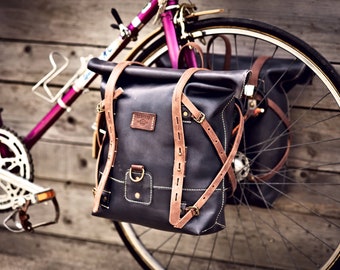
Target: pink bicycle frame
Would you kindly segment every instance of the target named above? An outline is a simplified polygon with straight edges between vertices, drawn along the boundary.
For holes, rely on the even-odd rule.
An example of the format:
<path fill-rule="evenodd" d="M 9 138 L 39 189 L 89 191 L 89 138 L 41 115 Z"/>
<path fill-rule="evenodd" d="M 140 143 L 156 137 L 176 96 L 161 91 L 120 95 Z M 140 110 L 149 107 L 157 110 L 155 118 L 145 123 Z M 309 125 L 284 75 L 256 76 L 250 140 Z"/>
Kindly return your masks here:
<path fill-rule="evenodd" d="M 71 106 L 76 99 L 81 95 L 83 90 L 90 85 L 97 76 L 94 72 L 87 70 L 75 81 L 72 87 L 58 100 L 58 102 L 28 134 L 24 139 L 24 143 L 28 149 L 31 149 L 34 145 L 53 124 L 57 121 L 67 108 Z M 158 0 L 151 0 L 144 8 L 130 23 L 127 27 L 129 34 L 127 36 L 121 33 L 119 37 L 111 43 L 99 57 L 102 60 L 112 61 L 126 46 L 130 41 L 132 37 L 137 36 L 137 34 L 144 25 L 148 23 L 153 16 L 155 16 L 159 8 L 158 4 Z M 178 0 L 168 0 L 167 6 L 170 9 L 166 9 L 161 15 L 161 18 L 168 48 L 170 60 L 173 68 L 177 68 L 178 64 L 179 46 L 173 21 L 173 14 L 170 8 L 178 5 Z M 196 60 L 192 53 L 189 55 L 185 55 L 187 61 L 189 61 L 188 65 L 192 66 L 196 66 Z"/>

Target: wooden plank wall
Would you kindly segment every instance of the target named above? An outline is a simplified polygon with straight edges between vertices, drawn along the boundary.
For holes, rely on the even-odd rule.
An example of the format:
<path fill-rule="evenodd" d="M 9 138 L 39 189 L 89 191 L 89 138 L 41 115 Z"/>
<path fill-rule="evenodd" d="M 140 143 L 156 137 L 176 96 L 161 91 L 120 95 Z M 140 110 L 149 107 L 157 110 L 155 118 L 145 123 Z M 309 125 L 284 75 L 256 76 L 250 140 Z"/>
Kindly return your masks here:
<path fill-rule="evenodd" d="M 145 3 L 145 0 L 107 0 L 95 1 L 85 0 L 79 1 L 69 0 L 59 1 L 37 0 L 32 1 L 20 0 L 0 0 L 0 107 L 4 108 L 2 115 L 5 124 L 15 130 L 21 135 L 25 135 L 41 118 L 51 106 L 31 93 L 31 87 L 37 81 L 50 69 L 48 55 L 50 51 L 58 51 L 70 58 L 70 66 L 55 83 L 59 85 L 66 81 L 78 67 L 80 56 L 98 55 L 117 34 L 109 25 L 114 22 L 109 10 L 114 6 L 119 10 L 124 22 L 128 22 Z M 69 113 L 65 114 L 46 134 L 43 138 L 32 150 L 36 181 L 45 186 L 52 186 L 57 190 L 62 210 L 61 221 L 58 225 L 40 230 L 45 234 L 79 241 L 88 240 L 87 244 L 83 244 L 82 248 L 95 250 L 94 243 L 105 243 L 122 245 L 117 235 L 106 237 L 113 230 L 108 221 L 92 218 L 90 214 L 92 199 L 91 189 L 94 182 L 95 161 L 91 157 L 91 126 L 95 116 L 95 107 L 99 98 L 98 92 L 93 91 L 82 96 Z M 196 1 L 199 10 L 224 7 L 226 16 L 251 18 L 273 24 L 300 37 L 318 50 L 340 70 L 340 2 L 336 0 L 317 1 L 313 0 L 296 1 L 262 0 L 253 1 L 231 0 L 212 0 L 206 1 Z M 16 236 L 11 236 L 0 230 L 1 237 L 0 248 L 3 253 L 4 238 L 11 243 L 6 245 L 8 252 L 14 254 L 17 247 L 14 243 L 22 241 Z M 88 260 L 74 266 L 84 269 L 92 269 L 96 260 L 90 260 L 86 251 L 82 253 Z M 40 243 L 50 247 L 54 245 L 47 236 Z M 56 248 L 64 249 L 66 244 L 62 241 Z M 72 263 L 58 265 L 67 268 L 72 268 Z M 151 26 L 145 29 L 142 34 L 155 27 Z M 4 262 L 9 258 L 0 256 Z M 26 241 L 30 241 L 30 236 L 25 236 Z M 27 265 L 29 260 L 22 259 Z M 36 247 L 39 252 L 43 250 Z"/>

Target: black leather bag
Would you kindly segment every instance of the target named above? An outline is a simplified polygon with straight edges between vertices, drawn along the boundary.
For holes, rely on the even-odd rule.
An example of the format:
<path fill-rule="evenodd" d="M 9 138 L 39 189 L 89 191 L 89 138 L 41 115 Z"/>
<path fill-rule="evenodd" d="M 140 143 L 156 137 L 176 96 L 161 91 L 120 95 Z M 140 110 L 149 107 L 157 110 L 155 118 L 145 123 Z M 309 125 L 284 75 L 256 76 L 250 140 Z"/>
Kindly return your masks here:
<path fill-rule="evenodd" d="M 244 136 L 235 159 L 236 172 L 238 180 L 237 188 L 232 197 L 228 199 L 226 203 L 255 205 L 262 207 L 270 207 L 283 192 L 287 178 L 286 163 L 290 147 L 288 102 L 287 95 L 296 85 L 308 83 L 312 78 L 313 74 L 304 63 L 290 59 L 261 57 L 257 58 L 242 56 L 231 56 L 231 48 L 228 39 L 220 35 L 225 44 L 226 50 L 225 55 L 215 55 L 210 57 L 209 48 L 204 57 L 207 67 L 216 70 L 250 69 L 253 71 L 251 83 L 255 86 L 254 99 L 248 98 L 242 100 L 244 115 L 248 114 L 244 130 Z M 170 67 L 168 55 L 164 54 L 155 64 L 160 67 Z M 254 101 L 254 109 L 264 109 L 263 113 L 255 114 L 248 106 Z"/>
<path fill-rule="evenodd" d="M 95 137 L 100 146 L 98 158 L 98 176 L 93 215 L 119 221 L 123 221 L 169 231 L 178 231 L 197 235 L 217 232 L 225 227 L 224 209 L 227 189 L 235 189 L 235 178 L 231 168 L 231 164 L 241 138 L 243 129 L 243 118 L 235 105 L 235 98 L 240 96 L 249 74 L 248 71 L 217 72 L 190 69 L 185 71 L 179 70 L 133 66 L 126 67 L 127 63 L 117 65 L 92 58 L 88 68 L 103 75 L 103 101 L 99 104 L 98 131 Z M 235 126 L 237 131 L 235 136 L 231 133 Z"/>
<path fill-rule="evenodd" d="M 238 177 L 239 184 L 234 194 L 234 203 L 244 203 L 264 207 L 271 207 L 275 201 L 285 190 L 287 176 L 286 162 L 289 154 L 291 141 L 289 111 L 289 103 L 287 95 L 292 88 L 298 84 L 306 84 L 311 78 L 311 72 L 304 64 L 298 61 L 294 62 L 290 59 L 273 59 L 269 57 L 261 56 L 252 65 L 252 76 L 249 84 L 255 87 L 254 98 L 249 98 L 244 102 L 247 112 L 244 133 L 244 139 L 240 145 L 235 161 L 240 160 L 239 153 L 246 155 L 248 160 L 251 161 L 250 169 L 247 173 L 246 177 Z M 249 66 L 249 64 L 243 63 L 242 66 Z M 262 108 L 262 112 L 255 112 Z M 247 63 L 247 58 L 242 60 Z"/>

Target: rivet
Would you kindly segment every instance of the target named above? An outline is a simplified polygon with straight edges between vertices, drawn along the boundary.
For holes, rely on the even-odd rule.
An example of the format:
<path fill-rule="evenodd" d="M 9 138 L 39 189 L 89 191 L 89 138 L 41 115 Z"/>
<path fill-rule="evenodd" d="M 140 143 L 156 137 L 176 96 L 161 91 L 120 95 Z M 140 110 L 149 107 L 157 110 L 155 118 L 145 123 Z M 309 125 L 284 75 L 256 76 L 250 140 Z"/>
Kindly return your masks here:
<path fill-rule="evenodd" d="M 135 194 L 135 198 L 138 199 L 140 199 L 140 195 L 141 196 L 139 192 L 136 192 Z"/>

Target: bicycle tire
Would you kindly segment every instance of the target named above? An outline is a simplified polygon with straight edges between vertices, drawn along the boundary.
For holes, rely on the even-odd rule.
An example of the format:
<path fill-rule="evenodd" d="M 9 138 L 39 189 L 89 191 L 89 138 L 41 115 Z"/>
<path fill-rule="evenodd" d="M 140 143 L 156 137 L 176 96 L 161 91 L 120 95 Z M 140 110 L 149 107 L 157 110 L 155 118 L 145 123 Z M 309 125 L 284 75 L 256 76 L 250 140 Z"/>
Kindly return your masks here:
<path fill-rule="evenodd" d="M 262 53 L 256 46 L 265 45 L 265 54 L 268 50 L 271 44 L 274 50 L 272 56 L 281 55 L 281 49 L 284 56 L 289 55 L 307 65 L 314 73 L 313 84 L 308 82 L 300 88 L 308 90 L 307 97 L 316 94 L 309 106 L 297 102 L 306 90 L 301 90 L 291 103 L 290 114 L 298 115 L 296 120 L 304 120 L 302 133 L 306 133 L 313 138 L 291 146 L 299 151 L 310 151 L 308 155 L 301 157 L 301 167 L 296 167 L 295 160 L 299 166 L 300 155 L 292 162 L 293 166 L 288 168 L 287 191 L 282 192 L 280 198 L 267 208 L 260 208 L 250 205 L 226 205 L 227 227 L 224 231 L 212 236 L 201 236 L 197 237 L 158 231 L 126 223 L 114 222 L 120 236 L 131 253 L 144 269 L 224 269 L 228 267 L 232 269 L 264 268 L 277 269 L 328 269 L 337 264 L 339 253 L 339 176 L 339 163 L 335 160 L 326 160 L 331 150 L 336 153 L 339 148 L 339 128 L 334 124 L 339 118 L 340 96 L 339 98 L 340 78 L 333 66 L 314 49 L 298 38 L 274 26 L 252 20 L 228 18 L 214 18 L 186 24 L 186 30 L 193 39 L 201 40 L 209 36 L 222 34 L 231 37 L 236 57 L 247 51 L 250 47 L 235 48 L 240 44 L 248 43 L 242 39 L 252 39 L 254 51 L 249 51 L 250 59 Z M 143 62 L 147 65 L 154 65 L 166 53 L 165 38 L 161 36 L 146 47 L 132 60 Z M 315 124 L 315 128 L 320 130 L 320 122 L 322 127 L 332 128 L 332 132 L 324 132 L 325 137 L 319 138 L 315 130 L 309 131 L 310 124 Z M 325 114 L 324 118 L 307 122 L 307 117 L 313 119 L 312 115 L 320 115 Z M 321 202 L 330 210 L 323 212 L 317 206 Z M 318 85 L 316 93 L 310 91 L 309 87 L 314 84 Z M 313 147 L 322 144 L 324 152 L 314 152 L 323 149 Z M 302 199 L 309 196 L 310 202 Z M 299 135 L 299 131 L 293 131 L 294 135 Z M 317 181 L 321 177 L 328 181 Z M 206 250 L 210 243 L 212 250 Z M 325 98 L 327 104 L 321 104 Z M 298 113 L 304 111 L 303 117 Z M 188 246 L 182 248 L 182 243 Z"/>

